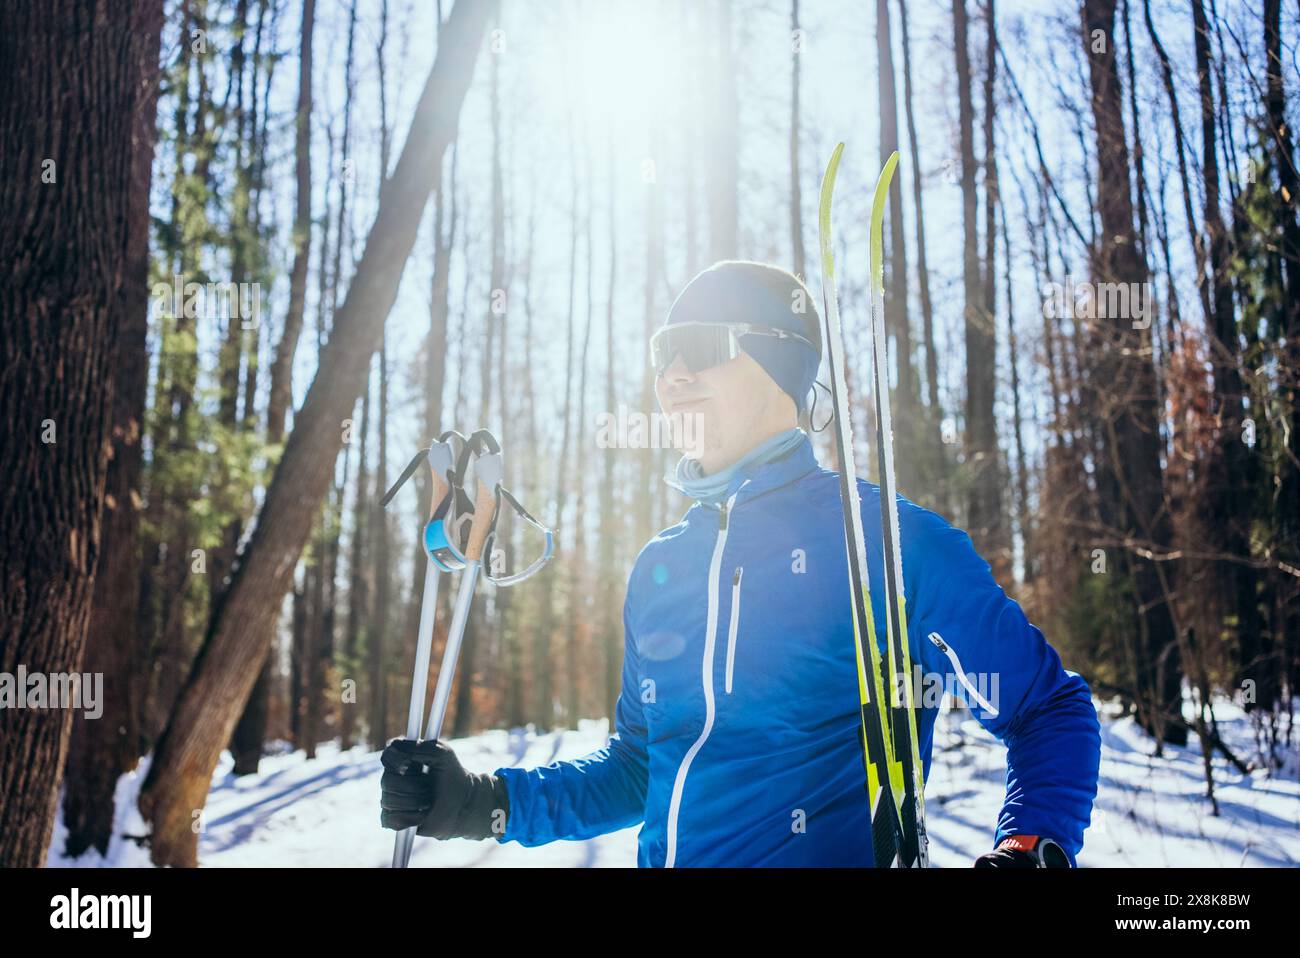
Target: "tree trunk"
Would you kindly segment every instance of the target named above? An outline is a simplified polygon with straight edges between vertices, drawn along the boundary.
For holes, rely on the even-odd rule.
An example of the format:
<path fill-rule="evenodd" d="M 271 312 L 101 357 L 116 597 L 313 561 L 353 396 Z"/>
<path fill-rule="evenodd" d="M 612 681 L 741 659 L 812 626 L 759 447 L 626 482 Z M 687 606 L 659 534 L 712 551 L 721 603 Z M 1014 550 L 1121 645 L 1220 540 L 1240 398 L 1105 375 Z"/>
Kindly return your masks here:
<path fill-rule="evenodd" d="M 972 379 L 978 379 L 978 400 L 971 405 L 978 413 L 980 447 L 991 452 L 976 480 L 983 513 L 989 520 L 984 556 L 989 561 L 995 578 L 1003 580 L 1011 577 L 1011 545 L 1001 491 L 1005 484 L 1003 462 L 997 439 L 994 412 L 997 379 L 996 260 L 997 210 L 1001 202 L 997 161 L 994 117 L 996 110 L 996 9 L 994 0 L 986 0 L 986 41 L 983 126 L 985 157 L 984 167 L 985 215 L 983 278 L 980 325 L 977 336 L 977 361 L 971 366 L 971 355 L 968 344 L 968 390 Z"/>
<path fill-rule="evenodd" d="M 1124 525 L 1116 531 L 1124 538 L 1137 537 L 1144 548 L 1167 552 L 1173 531 L 1165 497 L 1159 447 L 1160 436 L 1149 328 L 1134 323 L 1134 316 L 1122 316 L 1107 327 L 1100 320 L 1093 334 L 1091 388 L 1107 435 L 1104 468 L 1112 475 L 1119 498 L 1115 515 Z M 1102 231 L 1100 244 L 1093 251 L 1093 271 L 1100 282 L 1129 284 L 1129 290 L 1141 290 L 1150 277 L 1138 247 L 1129 185 L 1129 152 L 1124 132 L 1122 99 L 1114 43 L 1116 0 L 1085 0 L 1082 9 L 1082 39 L 1088 60 L 1097 143 L 1099 211 Z M 1125 565 L 1131 570 L 1137 606 L 1135 629 L 1141 643 L 1138 659 L 1147 694 L 1159 713 L 1148 730 L 1160 740 L 1183 745 L 1187 729 L 1180 719 L 1180 671 L 1172 616 L 1155 562 L 1126 548 Z"/>
<path fill-rule="evenodd" d="M 295 253 L 290 275 L 289 302 L 282 335 L 272 364 L 267 419 L 268 443 L 277 444 L 283 439 L 286 416 L 292 401 L 292 365 L 303 323 L 310 251 L 311 225 L 311 169 L 312 53 L 315 0 L 304 0 L 299 59 L 299 87 L 296 120 L 295 164 L 297 188 L 293 235 Z"/>
<path fill-rule="evenodd" d="M 304 0 L 300 35 L 299 84 L 296 118 L 295 170 L 297 193 L 293 231 L 295 253 L 290 275 L 290 294 L 283 332 L 272 362 L 270 390 L 267 411 L 267 443 L 275 446 L 283 440 L 286 417 L 292 401 L 292 365 L 303 322 L 310 248 L 311 213 L 310 118 L 312 107 L 312 46 L 315 0 Z M 236 774 L 256 774 L 265 739 L 270 690 L 273 683 L 274 662 L 267 655 L 263 673 L 256 681 L 231 741 Z"/>
<path fill-rule="evenodd" d="M 992 562 L 1000 549 L 1001 485 L 994 408 L 996 361 L 994 336 L 985 307 L 979 255 L 973 121 L 974 115 L 971 94 L 972 79 L 968 42 L 968 22 L 965 0 L 953 0 L 954 35 L 959 106 L 959 134 L 963 212 L 963 275 L 966 364 L 966 426 L 964 440 L 965 468 L 969 474 L 966 525 L 978 551 Z"/>
<path fill-rule="evenodd" d="M 367 651 L 370 676 L 370 711 L 368 740 L 373 748 L 383 747 L 388 738 L 388 714 L 389 708 L 387 647 L 391 582 L 388 559 L 388 516 L 375 498 L 368 530 L 374 537 L 372 555 L 374 561 L 373 574 L 375 589 L 375 602 L 371 612 Z M 385 490 L 388 484 L 386 443 L 388 395 L 386 331 L 382 331 L 379 361 L 378 419 L 378 456 L 375 475 L 375 490 Z"/>
<path fill-rule="evenodd" d="M 569 562 L 570 572 L 565 659 L 567 697 L 565 710 L 568 724 L 576 729 L 582 716 L 583 686 L 580 659 L 583 639 L 590 631 L 586 624 L 591 620 L 585 583 L 587 564 L 585 528 L 586 504 L 586 478 L 588 474 L 588 443 L 578 443 L 576 450 L 576 470 L 571 480 L 575 487 L 575 518 Z M 584 170 L 583 180 L 588 184 L 584 214 L 586 257 L 586 316 L 578 377 L 576 422 L 580 430 L 585 429 L 587 421 L 586 391 L 594 317 L 594 252 L 592 216 L 592 154 L 589 137 L 583 137 Z"/>
<path fill-rule="evenodd" d="M 800 163 L 799 158 L 800 114 L 800 59 L 802 55 L 802 34 L 799 22 L 799 0 L 792 0 L 791 13 L 792 46 L 791 59 L 791 116 L 789 142 L 791 186 L 790 204 L 791 234 L 793 250 L 793 272 L 803 280 L 805 276 L 805 251 L 803 235 Z"/>
<path fill-rule="evenodd" d="M 503 329 L 498 346 L 497 326 L 506 316 L 496 314 L 497 295 L 505 295 L 508 310 L 505 270 L 505 234 L 500 95 L 499 58 L 493 57 L 489 85 L 490 123 L 492 139 L 489 298 L 483 313 L 483 344 L 480 369 L 479 421 L 486 428 L 491 421 L 493 362 L 497 348 L 504 362 L 506 341 Z M 484 608 L 482 602 L 472 606 L 456 674 L 456 695 L 451 737 L 458 738 L 471 734 L 474 728 L 475 699 L 473 694 L 479 670 L 478 657 L 488 644 L 490 635 Z M 508 422 L 502 409 L 500 437 L 508 427 Z M 503 459 L 507 469 L 511 461 L 508 448 Z M 485 564 L 491 562 L 491 556 L 484 556 Z"/>
<path fill-rule="evenodd" d="M 570 194 L 570 236 L 566 349 L 563 374 L 565 383 L 560 446 L 556 476 L 556 521 L 561 534 L 567 530 L 564 517 L 567 505 L 572 472 L 567 463 L 571 438 L 573 395 L 573 356 L 575 340 L 576 277 L 579 236 L 579 177 L 574 146 L 576 133 L 571 124 L 569 140 Z M 556 590 L 552 587 L 545 591 L 541 616 L 534 642 L 534 658 L 538 679 L 537 705 L 535 722 L 541 730 L 555 727 L 554 701 L 557 693 L 551 645 L 555 623 Z M 657 192 L 657 184 L 652 182 L 649 187 Z M 566 629 L 572 628 L 573 623 L 566 623 Z M 653 296 L 648 288 L 647 297 Z"/>
<path fill-rule="evenodd" d="M 183 507 L 192 490 L 178 485 L 177 473 L 186 469 L 196 455 L 193 433 L 198 370 L 196 317 L 183 310 L 171 320 L 174 325 L 170 335 L 162 333 L 155 407 L 155 428 L 146 513 L 141 611 L 146 658 L 154 668 L 145 708 L 145 740 L 150 743 L 160 731 L 195 652 L 193 637 L 186 628 L 186 603 L 190 596 L 195 528 L 194 517 Z M 206 0 L 182 4 L 183 37 L 175 164 L 172 186 L 172 215 L 168 251 L 181 283 L 205 279 L 199 255 L 209 227 L 207 212 L 212 139 L 208 131 L 209 115 L 215 108 L 208 91 L 208 75 L 214 48 L 197 44 L 193 33 L 210 29 Z M 196 76 L 196 97 L 189 94 L 191 72 Z M 192 127 L 186 128 L 190 103 L 194 103 Z M 193 174 L 185 170 L 186 157 L 193 158 Z M 158 468 L 164 462 L 172 469 Z"/>
<path fill-rule="evenodd" d="M 1233 298 L 1227 233 L 1220 209 L 1218 149 L 1211 70 L 1209 29 L 1202 0 L 1192 0 L 1195 56 L 1201 107 L 1202 161 L 1208 253 L 1211 313 L 1205 319 L 1211 338 L 1211 360 L 1214 377 L 1212 408 L 1218 422 L 1219 442 L 1207 474 L 1207 522 L 1215 529 L 1224 551 L 1233 557 L 1217 563 L 1228 594 L 1222 607 L 1235 616 L 1241 680 L 1255 683 L 1257 704 L 1271 705 L 1277 695 L 1277 665 L 1268 661 L 1263 642 L 1255 572 L 1250 565 L 1251 492 L 1253 460 L 1243 435 L 1243 385 L 1240 373 L 1240 352 Z"/>
<path fill-rule="evenodd" d="M 348 611 L 345 625 L 344 660 L 348 678 L 353 682 L 351 701 L 344 701 L 341 722 L 341 741 L 343 749 L 349 748 L 353 743 L 357 724 L 359 704 L 357 691 L 360 684 L 361 662 L 357 652 L 363 624 L 369 620 L 367 546 L 369 519 L 373 513 L 367 464 L 370 399 L 370 385 L 367 379 L 361 402 L 361 416 L 353 527 L 349 566 Z"/>
<path fill-rule="evenodd" d="M 233 114 L 235 171 L 229 228 L 230 280 L 238 291 L 248 280 L 252 254 L 250 161 L 245 155 L 255 149 L 248 127 L 248 117 L 244 97 L 244 83 L 247 60 L 245 48 L 248 0 L 237 0 L 232 26 L 234 41 L 230 58 L 227 97 L 221 110 Z M 234 512 L 237 517 L 226 523 L 217 546 L 209 550 L 207 574 L 210 601 L 214 601 L 225 588 L 227 576 L 238 546 L 244 512 L 252 503 L 242 493 L 242 483 L 232 482 L 226 456 L 220 458 L 220 480 L 212 494 L 219 512 Z M 239 426 L 240 376 L 244 350 L 244 317 L 241 309 L 231 309 L 227 315 L 225 335 L 218 353 L 218 422 L 233 435 Z M 235 98 L 233 110 L 229 104 L 232 87 Z"/>
<path fill-rule="evenodd" d="M 624 540 L 626 533 L 621 511 L 615 508 L 615 463 L 618 458 L 612 450 L 606 450 L 603 459 L 603 472 L 600 495 L 600 536 L 598 558 L 601 589 L 606 611 L 602 631 L 605 671 L 603 705 L 613 730 L 616 704 L 621 686 L 621 669 L 623 656 L 622 627 L 618 598 L 624 590 L 621 574 L 615 571 L 615 544 Z M 609 179 L 607 204 L 609 220 L 608 250 L 609 256 L 608 295 L 606 317 L 606 362 L 605 409 L 610 412 L 616 409 L 615 308 L 617 292 L 617 242 L 616 169 L 614 154 L 614 134 L 611 128 L 607 141 L 607 162 Z"/>
<path fill-rule="evenodd" d="M 1291 372 L 1283 384 L 1284 415 L 1289 420 L 1274 508 L 1280 522 L 1276 533 L 1283 559 L 1293 565 L 1300 565 L 1300 221 L 1297 217 L 1300 189 L 1290 125 L 1287 120 L 1280 24 L 1280 0 L 1264 0 L 1264 43 L 1266 54 L 1266 98 L 1267 129 L 1272 140 L 1272 167 L 1276 172 L 1278 189 L 1272 193 L 1280 244 L 1279 257 L 1285 268 L 1285 293 L 1276 307 L 1277 324 L 1283 338 L 1281 367 Z M 1289 650 L 1288 666 L 1292 695 L 1300 684 L 1300 602 L 1293 598 L 1281 613 L 1281 629 Z M 1284 586 L 1288 595 L 1296 596 L 1294 579 Z"/>
<path fill-rule="evenodd" d="M 118 333 L 113 343 L 115 377 L 112 402 L 111 449 L 107 470 L 101 536 L 83 670 L 104 675 L 102 716 L 89 722 L 82 713 L 75 714 L 65 773 L 64 821 L 68 831 L 65 855 L 75 858 L 92 847 L 106 855 L 114 817 L 114 793 L 118 777 L 136 766 L 139 755 L 138 696 L 141 689 L 136 635 L 139 568 L 138 533 L 143 461 L 142 445 L 149 366 L 148 350 L 149 196 L 154 151 L 158 82 L 157 53 L 162 11 L 160 5 L 150 10 L 148 42 L 138 48 L 142 103 L 135 116 L 128 227 L 122 283 L 114 304 Z"/>
<path fill-rule="evenodd" d="M 899 487 L 904 490 L 916 487 L 917 473 L 916 440 L 918 390 L 912 365 L 912 350 L 909 320 L 908 276 L 903 214 L 901 177 L 896 176 L 890 185 L 888 215 L 885 316 L 887 335 L 894 337 L 894 351 L 898 372 L 896 423 L 904 424 L 903 429 L 895 429 L 901 449 L 899 463 L 902 470 Z M 876 0 L 877 27 L 876 31 L 877 49 L 878 101 L 881 127 L 880 158 L 882 166 L 899 147 L 897 96 L 892 50 L 892 34 L 888 0 Z M 913 167 L 910 172 L 913 179 L 919 176 L 919 171 Z"/>
<path fill-rule="evenodd" d="M 735 258 L 738 254 L 738 114 L 736 70 L 732 31 L 732 0 L 714 0 L 715 12 L 711 32 L 716 45 L 711 84 L 714 115 L 712 135 L 713 143 L 706 160 L 710 234 L 710 256 L 713 261 Z"/>
<path fill-rule="evenodd" d="M 934 331 L 933 308 L 930 290 L 922 198 L 921 161 L 913 107 L 913 95 L 907 10 L 905 0 L 899 0 L 899 14 L 902 44 L 905 115 L 909 139 L 912 174 L 913 202 L 916 218 L 917 265 L 919 293 L 926 358 L 925 370 L 929 411 L 928 444 L 930 448 L 929 466 L 924 477 L 929 486 L 929 498 L 940 513 L 947 514 L 950 510 L 948 487 L 949 483 L 947 456 L 942 435 L 943 413 L 938 391 L 938 362 Z M 926 500 L 917 489 L 918 501 Z"/>
<path fill-rule="evenodd" d="M 0 350 L 0 402 L 11 414 L 0 423 L 0 447 L 6 450 L 7 486 L 22 498 L 0 510 L 0 538 L 7 546 L 0 563 L 0 620 L 5 623 L 6 641 L 0 645 L 0 671 L 53 674 L 80 670 L 89 622 L 115 406 L 114 357 L 126 295 L 138 298 L 139 218 L 133 198 L 138 183 L 141 117 L 154 102 L 162 11 L 158 0 L 111 4 L 64 0 L 35 9 L 22 4 L 7 6 L 0 27 L 0 166 L 11 172 L 0 180 L 0 258 L 10 269 L 0 297 L 0 320 L 6 332 Z M 72 723 L 72 707 L 0 709 L 0 867 L 40 867 L 46 858 Z"/>
<path fill-rule="evenodd" d="M 1007 224 L 1005 203 L 999 206 L 1005 254 L 1005 267 L 1004 271 L 1013 419 L 1013 435 L 1016 458 L 1016 517 L 1022 543 L 1023 567 L 1023 581 L 1030 582 L 1034 579 L 1036 568 L 1029 496 L 1028 468 L 1023 433 L 1019 353 L 1014 300 L 1013 265 L 1010 241 L 1011 234 Z"/>

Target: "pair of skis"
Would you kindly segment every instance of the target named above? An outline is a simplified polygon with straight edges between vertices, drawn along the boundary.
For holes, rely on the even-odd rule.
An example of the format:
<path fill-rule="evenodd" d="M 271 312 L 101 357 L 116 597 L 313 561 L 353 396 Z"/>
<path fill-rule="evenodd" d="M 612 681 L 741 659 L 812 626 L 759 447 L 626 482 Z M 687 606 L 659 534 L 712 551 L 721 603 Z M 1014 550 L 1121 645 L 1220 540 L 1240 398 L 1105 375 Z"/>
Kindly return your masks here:
<path fill-rule="evenodd" d="M 919 753 L 902 573 L 892 431 L 888 389 L 888 350 L 884 320 L 883 257 L 882 231 L 884 208 L 899 155 L 894 151 L 881 171 L 874 194 L 870 223 L 872 383 L 875 405 L 885 596 L 886 654 L 882 656 L 872 611 L 845 370 L 845 349 L 836 293 L 831 226 L 831 200 L 844 144 L 839 143 L 834 150 L 822 182 L 819 210 L 819 228 L 826 346 L 832 374 L 832 399 L 836 427 L 834 435 L 840 463 L 840 487 L 847 549 L 862 726 L 861 734 L 871 819 L 874 860 L 877 867 L 927 867 L 928 859 L 923 800 L 923 771 Z M 884 667 L 887 663 L 891 695 L 887 701 Z"/>

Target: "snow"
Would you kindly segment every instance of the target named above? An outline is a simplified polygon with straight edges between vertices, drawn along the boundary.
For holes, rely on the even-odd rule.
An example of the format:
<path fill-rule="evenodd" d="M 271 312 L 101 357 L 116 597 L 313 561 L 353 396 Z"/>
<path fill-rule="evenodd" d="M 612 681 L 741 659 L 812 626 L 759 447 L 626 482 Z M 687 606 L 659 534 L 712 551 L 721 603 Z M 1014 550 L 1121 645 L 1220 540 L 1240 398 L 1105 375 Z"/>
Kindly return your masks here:
<path fill-rule="evenodd" d="M 1300 761 L 1294 751 L 1283 771 L 1270 775 L 1261 768 L 1244 777 L 1216 752 L 1215 787 L 1221 814 L 1216 818 L 1207 799 L 1198 741 L 1155 758 L 1152 744 L 1131 718 L 1112 719 L 1103 712 L 1101 784 L 1080 862 L 1081 867 L 1182 866 L 1295 866 L 1300 863 Z M 324 744 L 312 761 L 284 746 L 263 760 L 258 776 L 234 777 L 228 753 L 216 771 L 202 822 L 199 855 L 203 867 L 389 867 L 394 835 L 378 826 L 378 753 Z M 940 717 L 926 803 L 933 866 L 966 867 L 990 846 L 1005 787 L 1005 750 L 966 713 L 946 712 Z M 416 840 L 411 867 L 633 867 L 636 860 L 636 827 L 581 842 L 558 842 L 531 850 L 512 843 Z M 506 765 L 532 767 L 584 755 L 606 744 L 607 726 L 603 721 L 583 721 L 578 729 L 539 734 L 523 729 L 493 731 L 451 742 L 466 769 L 487 772 Z M 146 867 L 148 853 L 127 836 L 145 834 L 134 800 L 147 769 L 147 760 L 117 783 L 118 816 L 107 857 L 92 851 L 73 861 L 62 857 L 66 829 L 56 824 L 48 865 Z M 1220 735 L 1239 758 L 1259 761 L 1252 719 L 1227 702 L 1216 706 Z"/>

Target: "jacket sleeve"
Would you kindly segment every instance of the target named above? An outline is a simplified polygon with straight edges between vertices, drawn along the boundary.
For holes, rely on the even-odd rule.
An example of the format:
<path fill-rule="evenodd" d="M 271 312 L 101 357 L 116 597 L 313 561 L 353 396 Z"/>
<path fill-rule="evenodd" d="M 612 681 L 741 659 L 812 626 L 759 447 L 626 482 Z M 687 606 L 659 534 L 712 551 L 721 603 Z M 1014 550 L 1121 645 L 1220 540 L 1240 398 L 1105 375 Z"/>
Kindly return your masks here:
<path fill-rule="evenodd" d="M 968 535 L 936 515 L 913 506 L 906 510 L 912 526 L 913 548 L 903 547 L 904 561 L 913 560 L 906 572 L 912 654 L 923 648 L 951 682 L 960 670 L 996 709 L 989 711 L 968 695 L 967 701 L 978 722 L 1007 746 L 1006 796 L 996 827 L 994 846 L 1010 834 L 1030 834 L 1051 837 L 1061 844 L 1075 865 L 1097 790 L 1100 756 L 1100 727 L 1087 682 L 1078 674 L 1064 669 L 1056 651 L 996 582 L 987 563 L 977 554 Z M 948 649 L 941 649 L 929 639 L 936 632 Z M 946 687 L 963 690 L 960 681 Z"/>
<path fill-rule="evenodd" d="M 648 773 L 645 725 L 638 684 L 639 670 L 635 638 L 629 625 L 628 603 L 624 602 L 624 658 L 621 690 L 615 709 L 615 733 L 605 747 L 579 759 L 558 762 L 532 769 L 505 767 L 494 772 L 506 782 L 509 810 L 502 842 L 513 841 L 531 847 L 562 839 L 583 840 L 634 825 L 643 820 Z"/>

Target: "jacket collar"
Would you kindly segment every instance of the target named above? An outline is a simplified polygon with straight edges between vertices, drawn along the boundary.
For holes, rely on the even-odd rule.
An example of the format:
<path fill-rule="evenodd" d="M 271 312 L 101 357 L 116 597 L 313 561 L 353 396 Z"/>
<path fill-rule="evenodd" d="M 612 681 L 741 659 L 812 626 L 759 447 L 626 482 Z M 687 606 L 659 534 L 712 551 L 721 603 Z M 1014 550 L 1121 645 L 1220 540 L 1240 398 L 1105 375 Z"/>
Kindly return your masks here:
<path fill-rule="evenodd" d="M 747 476 L 740 473 L 734 477 L 728 488 L 726 499 L 738 493 L 736 503 L 745 501 L 792 483 L 819 468 L 810 438 L 805 435 L 800 443 L 782 457 L 763 463 Z M 695 505 L 702 508 L 720 508 L 696 501 Z"/>

